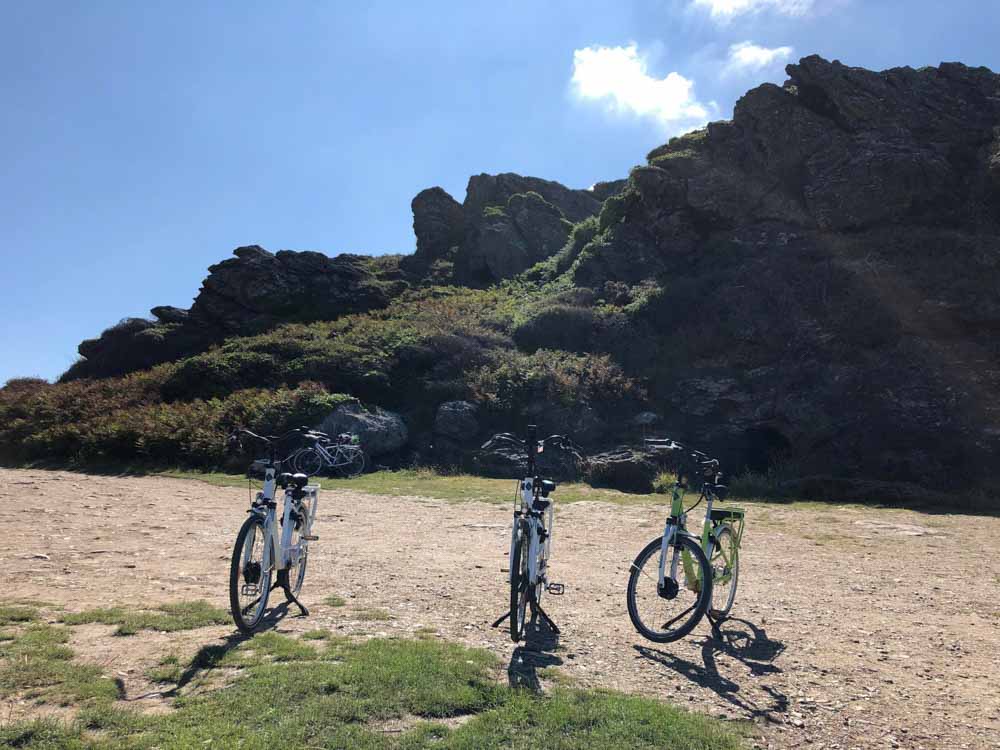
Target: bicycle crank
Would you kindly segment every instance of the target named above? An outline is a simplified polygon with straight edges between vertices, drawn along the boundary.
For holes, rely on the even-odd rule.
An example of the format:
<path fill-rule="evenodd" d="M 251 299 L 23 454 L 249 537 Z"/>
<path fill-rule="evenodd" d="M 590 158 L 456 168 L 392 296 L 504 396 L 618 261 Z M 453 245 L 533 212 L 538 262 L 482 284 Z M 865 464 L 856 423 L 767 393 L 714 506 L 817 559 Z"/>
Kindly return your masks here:
<path fill-rule="evenodd" d="M 249 562 L 244 566 L 243 573 L 243 577 L 247 584 L 255 585 L 261 581 L 261 565 L 257 562 Z"/>

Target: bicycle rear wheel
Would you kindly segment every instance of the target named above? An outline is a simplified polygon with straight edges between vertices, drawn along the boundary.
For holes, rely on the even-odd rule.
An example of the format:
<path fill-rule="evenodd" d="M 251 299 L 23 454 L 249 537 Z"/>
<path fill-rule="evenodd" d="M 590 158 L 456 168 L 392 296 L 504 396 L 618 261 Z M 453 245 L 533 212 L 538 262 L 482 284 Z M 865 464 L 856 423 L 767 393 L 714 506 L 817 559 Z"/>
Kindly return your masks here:
<path fill-rule="evenodd" d="M 731 526 L 724 524 L 719 529 L 713 549 L 710 561 L 713 579 L 710 612 L 715 619 L 721 619 L 727 617 L 734 603 L 739 577 L 739 551 L 736 535 Z"/>
<path fill-rule="evenodd" d="M 322 456 L 313 448 L 304 448 L 295 455 L 293 465 L 295 470 L 308 476 L 316 476 L 321 472 L 325 463 Z"/>
<path fill-rule="evenodd" d="M 258 515 L 251 515 L 244 523 L 238 534 L 231 559 L 230 588 L 231 611 L 235 624 L 239 630 L 245 633 L 253 633 L 264 617 L 271 588 L 274 558 L 273 549 L 271 549 L 271 565 L 264 569 L 263 561 L 265 545 L 271 545 L 271 541 L 266 535 L 264 521 Z"/>
<path fill-rule="evenodd" d="M 352 478 L 358 476 L 365 471 L 366 459 L 365 454 L 361 448 L 356 447 L 352 449 L 348 449 L 348 464 L 343 468 L 344 476 L 348 478 Z"/>
<path fill-rule="evenodd" d="M 707 558 L 698 544 L 688 536 L 678 535 L 666 551 L 664 586 L 659 586 L 659 568 L 662 537 L 650 542 L 639 554 L 632 565 L 627 591 L 628 612 L 633 625 L 642 636 L 654 642 L 663 643 L 679 639 L 691 632 L 706 612 L 711 601 L 711 571 Z M 677 578 L 670 578 L 671 563 L 676 559 Z M 684 564 L 684 553 L 688 555 L 689 565 Z"/>
<path fill-rule="evenodd" d="M 510 563 L 510 632 L 513 642 L 520 642 L 524 632 L 527 606 L 531 595 L 529 583 L 530 574 L 529 557 L 530 535 L 527 523 L 522 519 L 518 519 Z"/>

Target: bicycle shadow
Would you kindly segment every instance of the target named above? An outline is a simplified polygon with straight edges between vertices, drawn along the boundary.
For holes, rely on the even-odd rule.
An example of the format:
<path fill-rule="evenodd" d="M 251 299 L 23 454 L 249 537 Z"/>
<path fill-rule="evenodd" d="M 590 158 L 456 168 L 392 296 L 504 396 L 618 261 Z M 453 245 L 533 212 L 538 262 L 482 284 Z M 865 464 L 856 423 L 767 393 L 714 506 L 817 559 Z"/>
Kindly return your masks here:
<path fill-rule="evenodd" d="M 697 664 L 665 651 L 641 645 L 632 647 L 644 658 L 671 669 L 695 684 L 712 691 L 721 698 L 746 714 L 748 718 L 780 722 L 779 716 L 787 711 L 790 701 L 784 693 L 768 685 L 760 685 L 761 689 L 767 696 L 766 701 L 756 701 L 742 692 L 739 684 L 719 673 L 717 655 L 724 655 L 748 667 L 753 678 L 780 673 L 784 671 L 773 663 L 786 649 L 784 643 L 768 637 L 764 629 L 746 620 L 732 617 L 719 625 L 719 638 L 712 636 L 704 638 L 701 651 L 702 664 Z"/>
<path fill-rule="evenodd" d="M 509 685 L 514 688 L 524 688 L 539 694 L 542 689 L 538 670 L 561 665 L 564 661 L 554 653 L 559 643 L 559 635 L 541 618 L 536 615 L 525 626 L 524 640 L 514 649 L 507 670 Z"/>
<path fill-rule="evenodd" d="M 154 697 L 173 698 L 197 677 L 203 676 L 221 664 L 229 652 L 253 638 L 253 636 L 237 631 L 223 639 L 222 643 L 202 646 L 194 655 L 173 686 L 166 690 L 154 691 L 125 700 L 132 702 Z M 289 614 L 289 602 L 283 602 L 267 610 L 261 621 L 258 632 L 273 628 Z"/>

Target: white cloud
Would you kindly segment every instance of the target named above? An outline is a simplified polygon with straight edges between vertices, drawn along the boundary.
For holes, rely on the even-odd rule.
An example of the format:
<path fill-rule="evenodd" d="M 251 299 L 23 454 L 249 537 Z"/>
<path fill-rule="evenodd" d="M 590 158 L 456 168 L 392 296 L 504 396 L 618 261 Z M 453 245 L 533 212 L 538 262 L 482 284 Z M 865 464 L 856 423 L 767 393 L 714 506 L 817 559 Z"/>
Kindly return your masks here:
<path fill-rule="evenodd" d="M 724 69 L 725 74 L 732 74 L 758 71 L 774 63 L 782 62 L 791 58 L 794 52 L 793 48 L 788 46 L 769 48 L 757 45 L 749 40 L 730 46 L 728 59 Z"/>
<path fill-rule="evenodd" d="M 576 95 L 583 99 L 605 101 L 613 111 L 654 118 L 672 132 L 682 132 L 703 125 L 709 118 L 709 109 L 695 98 L 693 90 L 694 82 L 673 71 L 661 79 L 650 75 L 644 58 L 640 56 L 636 44 L 632 43 L 625 47 L 588 47 L 574 51 L 574 68 L 572 82 Z"/>
<path fill-rule="evenodd" d="M 766 9 L 790 16 L 802 16 L 808 14 L 814 7 L 816 0 L 692 0 L 692 4 L 697 7 L 707 8 L 713 18 L 722 21 L 727 21 L 738 15 L 756 13 Z"/>

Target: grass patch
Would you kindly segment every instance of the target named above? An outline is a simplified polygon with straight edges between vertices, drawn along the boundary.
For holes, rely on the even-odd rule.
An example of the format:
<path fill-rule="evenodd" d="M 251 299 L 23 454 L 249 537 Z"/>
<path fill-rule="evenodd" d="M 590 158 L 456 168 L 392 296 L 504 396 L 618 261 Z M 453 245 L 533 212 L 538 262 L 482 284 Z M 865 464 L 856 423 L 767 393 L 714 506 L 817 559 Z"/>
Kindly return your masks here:
<path fill-rule="evenodd" d="M 429 469 L 406 469 L 406 470 L 374 472 L 350 479 L 321 478 L 323 489 L 343 490 L 395 497 L 414 496 L 451 501 L 474 501 L 508 503 L 512 501 L 514 486 L 513 479 L 496 479 L 464 474 L 441 474 Z M 581 483 L 560 483 L 555 496 L 561 502 L 598 501 L 620 504 L 664 503 L 662 496 L 632 494 L 604 488 L 597 488 Z M 246 476 L 217 473 L 207 473 L 188 471 L 170 471 L 160 475 L 204 481 L 217 486 L 247 487 Z"/>
<path fill-rule="evenodd" d="M 72 723 L 47 720 L 20 723 L 0 729 L 0 744 L 38 750 L 53 748 L 87 748 L 97 750 L 116 748 L 177 750 L 194 747 L 240 747 L 254 750 L 272 747 L 354 747 L 374 750 L 440 748 L 455 750 L 556 747 L 578 750 L 671 748 L 675 750 L 738 750 L 742 740 L 724 723 L 652 700 L 608 691 L 587 691 L 558 686 L 545 696 L 512 689 L 496 681 L 501 664 L 488 652 L 439 641 L 377 639 L 339 644 L 339 660 L 333 663 L 314 650 L 291 662 L 252 664 L 227 688 L 178 699 L 171 713 L 151 716 L 101 703 L 86 709 Z M 228 652 L 285 649 L 291 639 L 273 633 L 246 641 Z M 398 734 L 381 732 L 385 721 L 414 719 L 416 723 Z M 455 716 L 471 717 L 455 728 L 435 720 Z"/>
<path fill-rule="evenodd" d="M 159 662 L 158 666 L 153 668 L 148 671 L 147 675 L 151 682 L 168 683 L 178 683 L 183 673 L 179 657 L 175 654 L 170 654 L 165 657 Z"/>
<path fill-rule="evenodd" d="M 357 609 L 353 614 L 356 619 L 363 621 L 388 621 L 393 619 L 393 616 L 386 610 L 379 608 Z"/>
<path fill-rule="evenodd" d="M 331 607 L 341 607 L 345 606 L 346 602 L 343 598 L 338 595 L 333 594 L 326 597 L 323 601 L 324 604 Z"/>
<path fill-rule="evenodd" d="M 320 478 L 324 490 L 342 490 L 394 497 L 418 497 L 456 502 L 471 501 L 511 504 L 514 491 L 514 479 L 496 479 L 464 474 L 442 474 L 426 468 L 375 472 L 351 479 Z M 558 503 L 603 502 L 619 505 L 669 505 L 674 476 L 664 472 L 655 481 L 656 492 L 649 494 L 634 494 L 606 488 L 593 487 L 584 483 L 559 483 L 555 496 Z M 764 494 L 738 491 L 732 486 L 727 503 L 751 503 L 755 508 L 771 506 L 794 510 L 832 510 L 829 502 L 771 498 Z M 247 478 L 242 475 L 185 471 L 172 471 L 162 475 L 208 482 L 215 485 L 247 488 Z M 893 510 L 887 506 L 855 503 L 836 503 L 842 507 L 854 507 L 864 510 Z M 685 497 L 685 504 L 692 504 L 697 498 L 689 492 Z"/>
<path fill-rule="evenodd" d="M 301 635 L 301 639 L 306 640 L 327 640 L 331 638 L 332 634 L 328 629 L 318 629 L 317 630 L 307 631 Z"/>
<path fill-rule="evenodd" d="M 122 607 L 99 608 L 71 614 L 64 615 L 61 621 L 68 625 L 76 625 L 90 623 L 100 623 L 118 626 L 115 633 L 122 636 L 133 635 L 141 630 L 150 630 L 166 632 L 172 632 L 228 623 L 230 615 L 224 610 L 213 606 L 201 600 L 162 605 L 150 610 L 133 610 Z"/>
<path fill-rule="evenodd" d="M 0 626 L 20 623 L 24 623 L 37 620 L 38 616 L 37 610 L 32 607 L 8 605 L 0 605 Z"/>
<path fill-rule="evenodd" d="M 0 642 L 0 697 L 6 698 L 18 695 L 44 702 L 67 705 L 95 700 L 112 700 L 120 696 L 117 683 L 103 676 L 99 667 L 72 662 L 73 651 L 65 645 L 70 637 L 67 628 L 41 624 L 30 624 L 12 637 Z"/>

